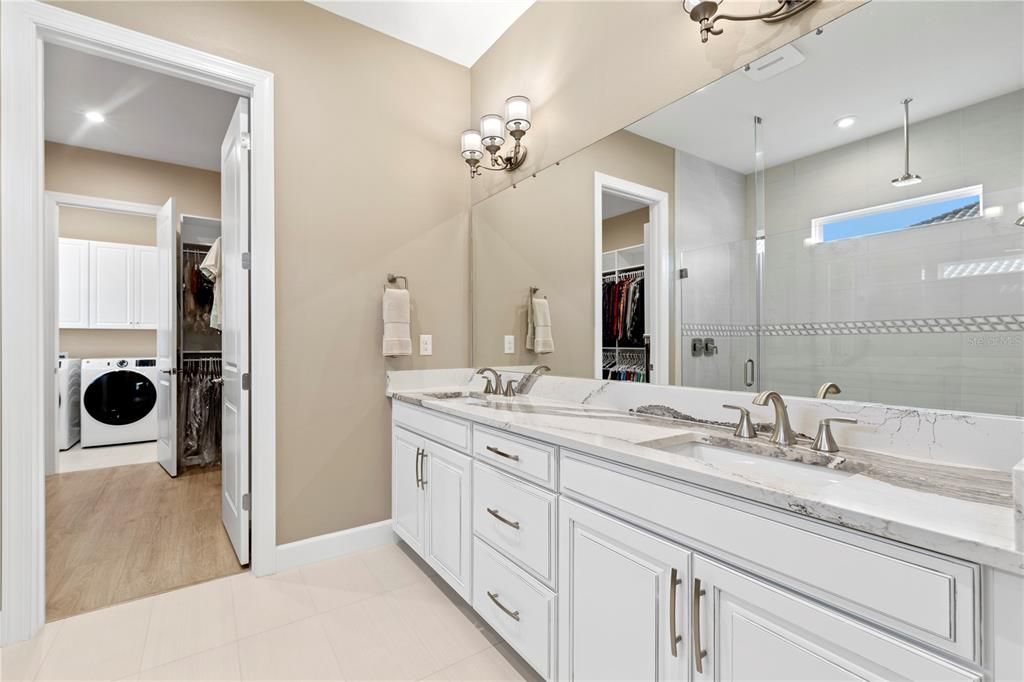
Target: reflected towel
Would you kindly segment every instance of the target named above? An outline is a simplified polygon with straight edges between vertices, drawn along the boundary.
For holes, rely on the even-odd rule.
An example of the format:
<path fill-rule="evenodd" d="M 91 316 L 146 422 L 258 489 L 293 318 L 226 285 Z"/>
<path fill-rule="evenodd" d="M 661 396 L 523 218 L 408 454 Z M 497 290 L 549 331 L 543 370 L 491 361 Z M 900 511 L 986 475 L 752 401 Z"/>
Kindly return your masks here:
<path fill-rule="evenodd" d="M 402 289 L 385 289 L 383 297 L 383 319 L 384 323 L 383 346 L 383 353 L 384 357 L 407 356 L 412 354 L 410 330 L 410 299 L 408 290 Z"/>
<path fill-rule="evenodd" d="M 532 301 L 532 319 L 534 332 L 533 339 L 533 350 L 539 354 L 546 354 L 554 351 L 554 343 L 551 330 L 551 321 L 549 303 L 547 299 L 543 298 L 534 298 Z"/>

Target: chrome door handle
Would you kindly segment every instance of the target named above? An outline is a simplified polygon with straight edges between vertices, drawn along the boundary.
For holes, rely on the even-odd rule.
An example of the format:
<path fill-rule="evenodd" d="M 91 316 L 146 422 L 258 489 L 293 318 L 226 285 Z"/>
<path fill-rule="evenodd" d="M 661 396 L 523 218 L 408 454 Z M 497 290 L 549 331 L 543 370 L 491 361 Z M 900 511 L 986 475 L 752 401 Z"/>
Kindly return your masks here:
<path fill-rule="evenodd" d="M 504 458 L 514 461 L 518 461 L 521 460 L 519 456 L 506 453 L 495 447 L 491 446 L 486 446 L 486 450 Z"/>
<path fill-rule="evenodd" d="M 518 622 L 520 619 L 519 611 L 513 611 L 509 609 L 500 602 L 498 594 L 487 591 L 487 595 L 496 606 L 503 612 L 511 618 Z"/>
<path fill-rule="evenodd" d="M 695 669 L 697 673 L 703 674 L 703 669 L 702 660 L 707 654 L 707 649 L 701 649 L 700 614 L 700 598 L 705 595 L 705 591 L 701 587 L 701 580 L 694 577 L 691 612 L 691 622 L 692 644 L 695 662 Z"/>
<path fill-rule="evenodd" d="M 515 529 L 520 529 L 520 523 L 517 521 L 512 521 L 506 518 L 499 513 L 499 510 L 490 508 L 486 508 L 488 513 L 498 520 L 507 525 Z"/>
<path fill-rule="evenodd" d="M 177 373 L 177 369 L 174 368 L 170 369 L 161 370 L 160 369 L 161 373 L 172 375 L 176 375 Z"/>
<path fill-rule="evenodd" d="M 678 576 L 678 570 L 672 567 L 670 577 L 670 591 L 669 600 L 670 616 L 669 620 L 670 628 L 670 637 L 671 653 L 673 657 L 678 657 L 678 644 L 682 640 L 682 636 L 678 635 L 677 620 L 677 587 L 682 583 Z"/>

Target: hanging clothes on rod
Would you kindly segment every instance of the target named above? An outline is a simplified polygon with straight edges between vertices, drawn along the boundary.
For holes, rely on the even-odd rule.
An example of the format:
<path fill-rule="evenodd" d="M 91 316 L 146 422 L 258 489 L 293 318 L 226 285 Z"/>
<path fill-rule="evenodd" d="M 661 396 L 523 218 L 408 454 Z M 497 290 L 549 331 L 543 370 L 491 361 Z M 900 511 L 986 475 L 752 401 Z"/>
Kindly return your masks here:
<path fill-rule="evenodd" d="M 210 253 L 209 247 L 198 245 L 189 245 L 182 249 L 181 271 L 182 275 L 182 323 L 184 330 L 190 333 L 204 335 L 217 335 L 221 332 L 211 324 L 215 300 L 215 283 L 202 272 L 201 265 Z"/>
<path fill-rule="evenodd" d="M 642 347 L 644 343 L 645 324 L 644 313 L 644 272 L 642 268 L 638 270 L 612 273 L 603 276 L 602 293 L 603 311 L 602 324 L 603 346 L 617 346 Z"/>
<path fill-rule="evenodd" d="M 220 357 L 219 353 L 206 357 L 184 357 L 181 362 L 178 391 L 179 461 L 182 467 L 206 467 L 219 465 L 221 461 L 221 448 L 222 436 L 221 419 L 222 367 Z"/>

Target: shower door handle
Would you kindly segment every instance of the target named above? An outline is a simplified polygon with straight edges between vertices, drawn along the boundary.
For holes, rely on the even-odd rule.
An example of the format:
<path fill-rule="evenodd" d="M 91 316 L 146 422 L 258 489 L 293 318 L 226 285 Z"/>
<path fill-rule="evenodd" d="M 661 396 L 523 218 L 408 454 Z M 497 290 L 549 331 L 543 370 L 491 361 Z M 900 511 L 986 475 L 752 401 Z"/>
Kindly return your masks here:
<path fill-rule="evenodd" d="M 754 363 L 754 359 L 747 359 L 744 365 L 744 382 L 746 387 L 750 387 L 754 386 L 755 380 Z"/>

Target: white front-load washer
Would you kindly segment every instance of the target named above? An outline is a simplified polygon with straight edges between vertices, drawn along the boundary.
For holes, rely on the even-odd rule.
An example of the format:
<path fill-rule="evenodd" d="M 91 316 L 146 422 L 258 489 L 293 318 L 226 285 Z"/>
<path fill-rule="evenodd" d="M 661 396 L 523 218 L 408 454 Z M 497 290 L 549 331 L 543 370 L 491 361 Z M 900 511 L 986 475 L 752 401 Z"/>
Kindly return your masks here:
<path fill-rule="evenodd" d="M 62 357 L 58 359 L 58 369 L 57 373 L 58 383 L 57 427 L 56 431 L 57 447 L 62 451 L 70 448 L 80 440 L 80 414 L 81 360 Z"/>
<path fill-rule="evenodd" d="M 157 372 L 155 358 L 115 358 L 111 359 L 83 359 L 81 367 L 81 447 L 150 441 L 157 440 Z"/>

